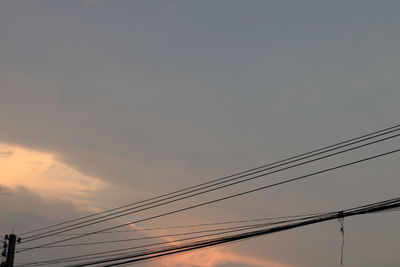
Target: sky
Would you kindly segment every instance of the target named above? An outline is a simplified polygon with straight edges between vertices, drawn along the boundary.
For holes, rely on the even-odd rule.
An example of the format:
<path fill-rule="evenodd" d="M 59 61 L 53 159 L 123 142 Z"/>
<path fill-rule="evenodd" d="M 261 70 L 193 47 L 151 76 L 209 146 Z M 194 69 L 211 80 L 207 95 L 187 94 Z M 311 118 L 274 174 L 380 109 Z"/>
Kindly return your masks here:
<path fill-rule="evenodd" d="M 400 3 L 395 1 L 294 1 L 219 0 L 215 1 L 169 0 L 124 1 L 86 0 L 57 1 L 35 0 L 0 0 L 0 234 L 20 232 L 133 202 L 274 161 L 399 123 L 400 71 Z M 399 154 L 288 185 L 137 225 L 132 227 L 151 227 L 281 216 L 342 209 L 399 196 Z M 338 222 L 328 222 L 229 245 L 136 265 L 141 266 L 204 267 L 289 267 L 338 266 L 341 242 Z M 400 213 L 393 212 L 345 219 L 346 238 L 344 260 L 346 265 L 358 267 L 399 266 L 398 249 Z M 399 147 L 399 141 L 394 140 L 332 161 L 268 178 L 276 180 Z M 263 185 L 271 180 L 261 179 L 229 190 L 189 200 L 185 205 Z M 17 256 L 19 262 L 49 257 L 47 251 Z M 55 250 L 53 256 L 62 256 L 68 252 Z M 138 219 L 133 216 L 119 221 Z"/>

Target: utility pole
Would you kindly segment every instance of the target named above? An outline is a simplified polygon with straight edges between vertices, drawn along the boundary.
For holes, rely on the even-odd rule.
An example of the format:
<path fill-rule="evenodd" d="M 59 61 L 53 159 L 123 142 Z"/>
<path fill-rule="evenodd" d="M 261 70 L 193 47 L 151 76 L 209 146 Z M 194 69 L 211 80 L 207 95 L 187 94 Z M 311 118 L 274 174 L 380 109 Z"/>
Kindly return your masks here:
<path fill-rule="evenodd" d="M 17 242 L 20 243 L 21 239 L 19 238 L 14 234 L 10 234 L 5 236 L 4 247 L 2 254 L 3 258 L 4 256 L 6 257 L 6 261 L 1 263 L 1 267 L 12 267 L 14 266 L 14 262 L 15 248 Z"/>

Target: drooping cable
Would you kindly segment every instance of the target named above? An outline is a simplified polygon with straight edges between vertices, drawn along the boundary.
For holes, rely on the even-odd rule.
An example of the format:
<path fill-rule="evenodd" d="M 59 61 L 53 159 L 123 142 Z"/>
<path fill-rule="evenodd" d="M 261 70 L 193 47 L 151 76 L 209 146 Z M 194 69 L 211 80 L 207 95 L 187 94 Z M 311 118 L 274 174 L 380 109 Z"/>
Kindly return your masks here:
<path fill-rule="evenodd" d="M 313 213 L 309 214 L 295 215 L 287 216 L 271 217 L 265 218 L 261 218 L 246 220 L 230 221 L 210 223 L 209 223 L 182 225 L 163 227 L 144 228 L 125 230 L 105 231 L 97 234 L 113 234 L 120 233 L 139 232 L 154 231 L 161 230 L 165 230 L 185 228 L 202 227 L 219 225 L 230 224 L 244 223 L 260 221 L 265 221 L 283 219 L 301 217 L 314 215 L 318 215 L 320 213 Z M 65 234 L 53 235 L 56 236 L 74 236 L 84 234 L 86 233 L 76 233 L 74 234 Z"/>
<path fill-rule="evenodd" d="M 131 247 L 120 249 L 113 250 L 109 250 L 77 256 L 67 257 L 59 259 L 30 263 L 29 266 L 34 266 L 31 264 L 48 264 L 66 262 L 71 262 L 78 261 L 84 259 L 95 259 L 101 257 L 124 255 L 134 252 L 141 252 L 145 251 L 148 252 L 149 250 L 160 249 L 158 248 L 152 248 L 160 245 L 167 245 L 173 243 L 191 240 L 202 238 L 216 236 L 214 235 L 226 234 L 239 231 L 257 228 L 260 228 L 264 226 L 276 225 L 284 223 L 293 222 L 316 217 L 321 215 L 321 212 L 316 215 L 306 215 L 301 217 L 297 216 L 295 219 L 285 220 L 267 223 L 250 226 L 241 228 L 243 229 L 230 230 L 218 233 L 218 234 L 213 233 L 209 234 L 200 235 L 193 237 L 184 238 L 166 242 L 160 242 Z M 113 253 L 112 255 L 103 256 L 103 255 Z M 147 248 L 150 247 L 150 249 L 143 250 L 143 248 Z M 129 252 L 120 253 L 123 251 L 127 251 Z M 29 265 L 23 264 L 24 267 Z"/>
<path fill-rule="evenodd" d="M 139 209 L 142 206 L 131 208 L 126 212 L 119 215 L 120 212 L 116 213 L 117 215 L 111 217 L 110 216 L 115 214 L 106 215 L 102 217 L 88 220 L 84 222 L 79 223 L 72 225 L 66 226 L 48 231 L 49 232 L 26 237 L 25 238 L 23 243 L 29 242 L 35 240 L 78 229 L 114 219 L 129 215 L 138 212 L 146 210 L 164 205 L 199 195 L 213 191 L 223 188 L 241 183 L 252 180 L 282 171 L 290 169 L 313 162 L 330 157 L 367 146 L 391 139 L 400 136 L 400 134 L 390 136 L 386 137 L 356 146 L 335 152 L 309 160 L 305 161 L 276 170 L 271 171 L 266 173 L 259 174 L 242 180 L 223 185 L 203 191 L 197 192 L 199 189 L 195 190 L 194 189 L 195 193 L 175 199 L 166 201 L 163 199 L 143 205 L 146 206 L 151 204 L 155 204 L 152 206 L 150 206 Z M 100 219 L 104 217 L 110 218 Z M 190 191 L 184 194 L 191 193 Z M 258 174 L 261 171 L 257 171 Z M 166 202 L 158 203 L 162 201 Z M 316 155 L 306 157 L 311 157 Z M 317 154 L 321 154 L 321 152 Z M 178 196 L 174 196 L 173 198 Z"/>
<path fill-rule="evenodd" d="M 253 238 L 272 233 L 279 232 L 309 225 L 351 216 L 367 214 L 400 207 L 400 198 L 396 198 L 388 201 L 378 202 L 373 205 L 369 205 L 368 207 L 360 207 L 338 212 L 325 214 L 318 217 L 284 225 L 237 234 L 227 237 L 212 239 L 189 244 L 178 245 L 173 248 L 161 249 L 159 251 L 155 251 L 133 255 L 112 258 L 89 262 L 72 265 L 68 265 L 68 267 L 89 266 L 109 267 L 114 266 L 119 266 L 124 264 L 137 262 L 152 259 L 158 257 L 185 252 L 202 248 L 214 246 L 220 244 L 226 244 L 231 242 Z M 104 263 L 104 265 L 98 265 Z"/>
<path fill-rule="evenodd" d="M 332 145 L 321 148 L 315 149 L 311 151 L 287 158 L 273 163 L 267 164 L 261 166 L 220 178 L 189 187 L 178 190 L 173 192 L 161 195 L 141 201 L 129 204 L 97 213 L 67 221 L 60 223 L 18 234 L 19 236 L 23 236 L 28 234 L 33 233 L 63 225 L 75 222 L 105 214 L 122 209 L 144 203 L 158 199 L 170 196 L 196 188 L 205 185 L 211 184 L 219 181 L 223 181 L 227 179 L 245 174 L 251 172 L 259 170 L 263 168 L 272 166 L 292 160 L 301 157 L 326 150 L 332 148 L 358 140 L 364 138 L 373 136 L 377 134 L 386 134 L 395 131 L 399 130 L 400 125 L 397 125 L 389 127 L 374 132 L 362 135 L 361 136 L 344 141 L 336 143 Z"/>
<path fill-rule="evenodd" d="M 219 202 L 236 197 L 252 193 L 269 188 L 277 186 L 304 179 L 313 176 L 328 172 L 353 165 L 368 161 L 374 159 L 400 152 L 400 149 L 396 149 L 387 152 L 368 157 L 358 160 L 335 166 L 335 167 L 328 168 L 318 171 L 290 179 L 275 183 L 260 187 L 250 190 L 216 199 L 198 204 L 179 209 L 138 220 L 133 222 L 125 223 L 110 227 L 95 231 L 85 234 L 78 236 L 68 238 L 43 244 L 24 250 L 19 251 L 21 252 L 26 251 L 43 247 L 56 244 L 86 236 L 105 231 L 112 230 L 128 225 L 158 218 L 173 214 L 180 212 L 189 210 L 203 206 Z"/>

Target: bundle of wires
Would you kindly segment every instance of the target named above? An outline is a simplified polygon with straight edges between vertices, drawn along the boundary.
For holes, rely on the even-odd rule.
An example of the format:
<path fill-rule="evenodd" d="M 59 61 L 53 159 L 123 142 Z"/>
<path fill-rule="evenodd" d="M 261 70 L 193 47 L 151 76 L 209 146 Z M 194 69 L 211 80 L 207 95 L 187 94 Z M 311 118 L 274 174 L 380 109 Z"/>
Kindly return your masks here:
<path fill-rule="evenodd" d="M 349 209 L 332 212 L 327 212 L 309 216 L 304 216 L 288 220 L 282 220 L 271 223 L 264 223 L 231 230 L 227 230 L 218 234 L 203 235 L 201 241 L 181 242 L 175 241 L 173 245 L 171 242 L 165 242 L 170 245 L 161 246 L 163 243 L 152 244 L 150 249 L 139 249 L 140 247 L 129 248 L 130 252 L 122 252 L 126 249 L 83 255 L 76 257 L 64 258 L 47 261 L 16 265 L 21 267 L 26 266 L 48 266 L 54 264 L 68 264 L 63 266 L 73 267 L 86 266 L 107 267 L 116 266 L 120 266 L 149 260 L 169 255 L 188 252 L 192 251 L 240 241 L 279 232 L 327 221 L 353 216 L 400 209 L 400 197 L 383 201 L 374 203 Z M 72 262 L 77 262 L 79 263 L 69 264 Z M 96 259 L 91 261 L 86 260 Z M 215 236 L 223 235 L 219 237 Z"/>
<path fill-rule="evenodd" d="M 394 149 L 323 169 L 254 188 L 249 190 L 225 196 L 177 209 L 159 213 L 148 217 L 140 218 L 134 221 L 122 223 L 97 230 L 89 231 L 85 233 L 71 233 L 71 232 L 114 220 L 129 215 L 165 206 L 172 203 L 185 201 L 184 200 L 250 181 L 322 160 L 394 139 L 400 136 L 400 124 L 357 137 L 271 163 L 255 168 L 230 175 L 154 197 L 108 210 L 30 231 L 18 234 L 23 240 L 23 247 L 18 249 L 18 253 L 39 249 L 96 245 L 117 242 L 125 242 L 137 240 L 166 237 L 166 235 L 142 238 L 120 239 L 81 243 L 65 243 L 70 241 L 89 236 L 105 233 L 125 232 L 116 229 L 178 213 L 245 195 L 279 186 L 365 162 L 400 152 L 400 148 Z M 135 261 L 139 259 L 142 260 L 159 255 L 178 253 L 173 251 L 185 251 L 232 242 L 252 237 L 255 233 L 274 231 L 293 225 L 305 223 L 312 221 L 324 221 L 331 216 L 335 217 L 336 212 L 301 216 L 283 217 L 281 221 L 276 218 L 272 223 L 261 223 L 232 227 L 227 227 L 218 229 L 190 232 L 167 236 L 192 235 L 187 238 L 175 240 L 177 242 L 185 242 L 185 247 L 167 246 L 149 250 L 148 247 L 168 245 L 163 243 L 158 243 L 132 247 L 120 250 L 111 250 L 53 260 L 30 263 L 20 266 L 39 266 L 49 264 L 56 264 L 86 260 L 102 257 L 135 257 Z M 33 242 L 61 236 L 66 237 L 61 239 L 27 247 L 24 245 Z M 134 255 L 117 255 L 114 253 L 131 253 L 138 249 L 142 249 Z M 211 238 L 205 244 L 203 238 Z M 349 217 L 353 213 L 347 213 Z M 124 259 L 112 261 L 123 261 Z"/>

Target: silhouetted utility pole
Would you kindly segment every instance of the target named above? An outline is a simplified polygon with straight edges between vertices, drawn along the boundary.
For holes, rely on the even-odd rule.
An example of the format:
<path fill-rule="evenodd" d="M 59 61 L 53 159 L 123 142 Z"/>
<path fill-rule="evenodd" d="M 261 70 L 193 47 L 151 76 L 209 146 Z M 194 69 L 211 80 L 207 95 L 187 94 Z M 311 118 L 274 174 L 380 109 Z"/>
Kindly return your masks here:
<path fill-rule="evenodd" d="M 17 236 L 15 234 L 5 235 L 5 241 L 3 242 L 4 246 L 3 245 L 4 248 L 2 254 L 3 257 L 6 257 L 6 261 L 1 263 L 1 267 L 12 267 L 14 266 L 14 262 L 15 248 L 17 241 L 18 243 L 22 240 L 19 238 L 17 238 Z"/>

